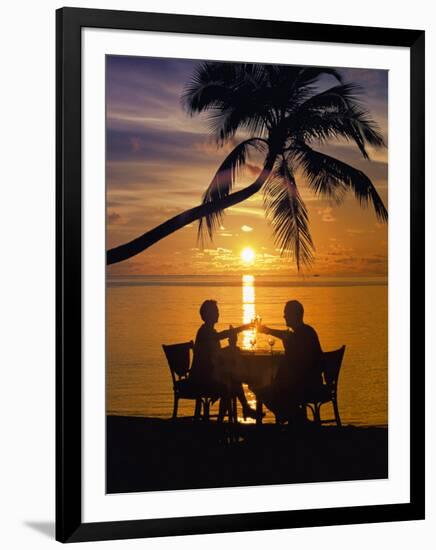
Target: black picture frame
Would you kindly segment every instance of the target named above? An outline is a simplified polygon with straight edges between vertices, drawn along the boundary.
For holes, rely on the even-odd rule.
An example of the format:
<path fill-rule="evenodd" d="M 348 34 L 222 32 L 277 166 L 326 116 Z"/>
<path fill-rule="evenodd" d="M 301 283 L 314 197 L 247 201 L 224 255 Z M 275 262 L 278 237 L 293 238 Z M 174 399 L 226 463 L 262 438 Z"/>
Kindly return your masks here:
<path fill-rule="evenodd" d="M 424 414 L 424 176 L 424 31 L 413 30 L 270 21 L 70 8 L 61 8 L 56 12 L 56 80 L 57 140 L 56 163 L 57 195 L 57 268 L 56 394 L 56 540 L 70 542 L 257 530 L 411 520 L 424 519 Z M 82 46 L 81 31 L 84 27 L 263 38 L 404 47 L 410 49 L 411 165 L 411 225 L 410 242 L 411 246 L 410 393 L 411 404 L 410 499 L 409 503 L 223 515 L 90 523 L 82 523 L 82 436 L 81 421 L 82 303 L 81 154 L 81 56 Z"/>

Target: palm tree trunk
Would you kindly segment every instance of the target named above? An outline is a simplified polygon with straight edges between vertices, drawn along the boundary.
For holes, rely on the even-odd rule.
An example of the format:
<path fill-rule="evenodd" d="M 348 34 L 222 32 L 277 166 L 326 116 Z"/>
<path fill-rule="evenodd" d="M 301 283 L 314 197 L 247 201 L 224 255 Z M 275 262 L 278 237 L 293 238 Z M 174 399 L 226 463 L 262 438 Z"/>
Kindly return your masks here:
<path fill-rule="evenodd" d="M 204 203 L 181 213 L 168 220 L 129 242 L 113 248 L 107 251 L 107 265 L 109 265 L 126 260 L 140 253 L 167 236 L 188 224 L 214 212 L 233 206 L 247 199 L 259 191 L 269 176 L 274 165 L 276 154 L 269 154 L 266 160 L 262 171 L 254 182 L 246 188 L 231 194 L 218 201 Z"/>

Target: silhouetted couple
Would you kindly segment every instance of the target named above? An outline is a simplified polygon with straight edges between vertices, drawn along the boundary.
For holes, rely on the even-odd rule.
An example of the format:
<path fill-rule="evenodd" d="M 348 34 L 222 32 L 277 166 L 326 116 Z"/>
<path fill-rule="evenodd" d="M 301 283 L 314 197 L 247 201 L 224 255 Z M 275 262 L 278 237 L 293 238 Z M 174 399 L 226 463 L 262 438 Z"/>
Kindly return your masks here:
<path fill-rule="evenodd" d="M 257 397 L 280 419 L 301 419 L 300 404 L 304 402 L 306 396 L 319 388 L 322 383 L 320 364 L 322 351 L 316 331 L 303 321 L 304 309 L 300 302 L 295 300 L 285 303 L 284 318 L 288 329 L 284 330 L 273 329 L 263 325 L 257 327 L 258 331 L 282 339 L 285 353 L 271 386 L 259 388 L 252 388 Z M 200 308 L 200 315 L 204 323 L 198 330 L 194 347 L 194 357 L 189 379 L 192 384 L 200 390 L 221 397 L 220 417 L 222 418 L 230 398 L 236 395 L 242 404 L 244 417 L 256 418 L 256 412 L 248 405 L 241 382 L 231 377 L 231 365 L 238 361 L 239 351 L 236 345 L 237 333 L 252 328 L 254 323 L 251 323 L 217 333 L 214 327 L 220 317 L 216 301 L 206 300 Z M 219 341 L 229 338 L 229 347 L 222 349 Z M 227 368 L 223 370 L 219 369 L 219 365 L 227 362 Z M 230 374 L 223 376 L 223 371 Z"/>

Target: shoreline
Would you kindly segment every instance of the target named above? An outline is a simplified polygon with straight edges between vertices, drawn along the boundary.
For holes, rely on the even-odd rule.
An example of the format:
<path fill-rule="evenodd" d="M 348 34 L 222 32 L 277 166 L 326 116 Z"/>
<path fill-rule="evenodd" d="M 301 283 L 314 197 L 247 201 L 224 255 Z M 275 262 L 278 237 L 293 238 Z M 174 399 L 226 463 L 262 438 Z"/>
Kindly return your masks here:
<path fill-rule="evenodd" d="M 171 420 L 167 410 L 166 410 L 165 414 L 159 415 L 149 415 L 142 412 L 135 413 L 135 412 L 124 413 L 115 411 L 110 411 L 106 413 L 106 418 L 112 417 L 121 418 L 144 419 L 152 421 L 159 421 L 157 420 L 167 421 Z M 371 424 L 367 424 L 356 422 L 346 425 L 343 427 L 363 428 L 388 429 L 388 423 Z M 272 415 L 270 420 L 267 416 L 263 418 L 263 425 L 273 425 L 276 423 Z M 178 414 L 178 420 L 186 423 L 192 416 Z M 243 422 L 239 417 L 239 423 L 242 427 L 251 425 L 255 422 Z M 265 406 L 264 411 L 265 413 Z"/>

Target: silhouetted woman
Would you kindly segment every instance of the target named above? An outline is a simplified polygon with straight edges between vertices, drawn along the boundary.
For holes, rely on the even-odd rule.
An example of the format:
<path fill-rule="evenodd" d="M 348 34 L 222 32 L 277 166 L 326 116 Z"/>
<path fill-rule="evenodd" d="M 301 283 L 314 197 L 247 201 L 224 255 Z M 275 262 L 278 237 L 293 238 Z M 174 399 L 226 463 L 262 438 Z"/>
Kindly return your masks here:
<path fill-rule="evenodd" d="M 232 351 L 236 355 L 239 349 L 235 346 L 236 334 L 251 327 L 251 324 L 244 325 L 219 332 L 214 328 L 219 318 L 219 313 L 217 302 L 213 300 L 206 300 L 201 306 L 199 311 L 203 322 L 197 333 L 194 346 L 193 363 L 190 372 L 189 381 L 199 390 L 211 394 L 216 394 L 226 400 L 236 395 L 241 403 L 244 417 L 256 418 L 256 411 L 249 406 L 241 383 L 233 380 L 229 377 L 220 376 L 216 370 L 220 362 L 231 360 L 231 354 L 222 352 Z M 229 348 L 221 349 L 220 341 L 228 338 L 233 345 Z M 220 417 L 224 411 L 220 409 Z"/>

